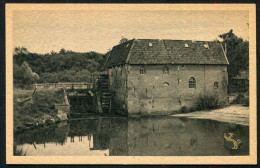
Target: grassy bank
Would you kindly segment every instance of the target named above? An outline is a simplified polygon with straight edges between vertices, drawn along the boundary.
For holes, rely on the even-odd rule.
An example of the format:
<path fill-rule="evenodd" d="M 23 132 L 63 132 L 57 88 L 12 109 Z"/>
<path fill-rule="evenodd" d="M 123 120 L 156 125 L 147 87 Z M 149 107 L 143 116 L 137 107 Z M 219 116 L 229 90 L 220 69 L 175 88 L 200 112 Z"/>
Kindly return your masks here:
<path fill-rule="evenodd" d="M 55 108 L 55 104 L 62 103 L 64 102 L 63 90 L 53 90 L 47 89 L 49 90 L 40 90 L 36 91 L 33 95 L 34 90 L 14 90 L 14 110 L 13 108 L 14 116 L 14 132 L 18 131 L 41 125 L 58 121 L 59 119 L 57 116 L 57 111 Z"/>

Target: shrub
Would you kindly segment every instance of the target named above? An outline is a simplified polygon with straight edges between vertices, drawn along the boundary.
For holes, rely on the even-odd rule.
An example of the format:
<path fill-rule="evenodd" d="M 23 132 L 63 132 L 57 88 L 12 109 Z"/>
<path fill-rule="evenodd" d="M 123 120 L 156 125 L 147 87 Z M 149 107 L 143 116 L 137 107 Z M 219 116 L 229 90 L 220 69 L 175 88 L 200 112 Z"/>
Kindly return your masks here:
<path fill-rule="evenodd" d="M 64 98 L 63 91 L 59 90 L 58 91 L 52 90 L 42 90 L 36 91 L 34 95 L 32 95 L 32 91 L 28 91 L 22 90 L 24 91 L 17 91 L 14 95 L 14 130 L 16 131 L 18 127 L 23 127 L 27 125 L 25 124 L 29 125 L 33 123 L 38 122 L 45 119 L 44 115 L 50 116 L 55 119 L 57 118 L 57 111 L 55 108 L 55 104 L 59 104 L 63 102 Z M 25 99 L 32 97 L 29 101 L 24 101 Z"/>
<path fill-rule="evenodd" d="M 246 106 L 249 106 L 249 96 L 244 96 L 246 95 L 239 94 L 236 98 L 232 103 L 238 104 L 242 104 Z"/>
<path fill-rule="evenodd" d="M 244 101 L 245 96 L 241 94 L 239 94 L 236 98 L 234 102 L 238 104 L 242 104 Z"/>
<path fill-rule="evenodd" d="M 185 113 L 189 112 L 189 110 L 186 106 L 182 106 L 180 110 L 181 113 Z"/>
<path fill-rule="evenodd" d="M 207 96 L 203 97 L 199 97 L 197 102 L 195 106 L 196 106 L 196 110 L 204 110 L 211 109 L 215 109 L 219 107 L 220 107 L 220 103 L 216 97 L 212 96 Z"/>
<path fill-rule="evenodd" d="M 191 107 L 189 110 L 189 112 L 192 112 L 197 111 L 197 108 L 195 107 Z"/>

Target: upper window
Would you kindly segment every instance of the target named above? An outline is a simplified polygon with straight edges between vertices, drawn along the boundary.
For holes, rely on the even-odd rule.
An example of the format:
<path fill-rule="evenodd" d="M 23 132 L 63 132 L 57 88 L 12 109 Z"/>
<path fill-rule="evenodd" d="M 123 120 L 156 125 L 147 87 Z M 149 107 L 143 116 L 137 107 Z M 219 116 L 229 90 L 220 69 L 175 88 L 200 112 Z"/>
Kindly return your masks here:
<path fill-rule="evenodd" d="M 140 69 L 140 74 L 146 74 L 146 70 L 144 66 L 141 66 Z"/>
<path fill-rule="evenodd" d="M 168 66 L 164 66 L 163 70 L 163 74 L 169 74 L 169 70 Z"/>
<path fill-rule="evenodd" d="M 189 88 L 196 88 L 196 81 L 194 77 L 191 77 L 189 80 Z"/>
<path fill-rule="evenodd" d="M 209 46 L 207 42 L 205 45 L 204 43 L 204 48 L 209 49 Z"/>
<path fill-rule="evenodd" d="M 163 84 L 165 87 L 169 86 L 169 83 L 168 82 L 164 82 Z"/>
<path fill-rule="evenodd" d="M 214 88 L 218 88 L 218 82 L 214 82 Z"/>

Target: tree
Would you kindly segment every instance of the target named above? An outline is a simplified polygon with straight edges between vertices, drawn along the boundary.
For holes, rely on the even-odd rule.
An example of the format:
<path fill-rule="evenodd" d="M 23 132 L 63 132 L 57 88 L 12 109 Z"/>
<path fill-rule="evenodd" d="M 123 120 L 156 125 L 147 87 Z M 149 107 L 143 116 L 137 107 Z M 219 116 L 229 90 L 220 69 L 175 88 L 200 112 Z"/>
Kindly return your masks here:
<path fill-rule="evenodd" d="M 14 52 L 15 55 L 22 54 L 27 54 L 30 52 L 24 47 L 15 47 Z"/>
<path fill-rule="evenodd" d="M 24 63 L 20 66 L 19 66 L 15 64 L 14 67 L 14 83 L 16 87 L 21 87 L 23 89 L 33 83 L 37 82 L 39 79 L 39 75 L 31 70 L 31 69 L 28 63 L 26 62 L 22 62 Z"/>
<path fill-rule="evenodd" d="M 230 64 L 229 63 L 228 70 L 229 80 L 231 80 L 234 76 L 238 75 L 241 71 L 242 70 L 247 70 L 249 65 L 249 42 L 247 41 L 245 41 L 241 38 L 239 38 L 234 34 L 232 29 L 227 33 L 219 35 L 220 38 L 224 40 L 223 41 L 224 45 L 222 46 L 226 45 L 227 55 L 228 60 Z"/>
<path fill-rule="evenodd" d="M 58 52 L 61 54 L 65 55 L 66 54 L 66 50 L 63 48 Z"/>
<path fill-rule="evenodd" d="M 121 41 L 120 39 L 119 44 L 121 44 L 128 41 L 128 39 L 122 36 Z"/>
<path fill-rule="evenodd" d="M 30 66 L 31 71 L 36 73 L 30 82 L 36 82 L 38 77 L 39 81 L 37 82 L 51 82 L 49 83 L 56 82 L 67 81 L 69 82 L 84 80 L 87 78 L 85 77 L 79 77 L 79 75 L 83 75 L 84 71 L 82 70 L 87 70 L 84 72 L 89 72 L 85 76 L 97 71 L 100 71 L 104 64 L 105 60 L 105 55 L 93 51 L 89 52 L 85 52 L 81 53 L 68 50 L 62 49 L 58 52 L 53 51 L 49 53 L 44 54 L 32 53 L 29 52 L 26 54 L 20 51 L 19 47 L 16 47 L 13 57 L 14 63 L 14 78 L 16 86 L 21 85 L 25 86 L 23 80 L 24 82 L 24 70 L 21 69 L 22 65 L 24 66 L 24 69 L 28 69 Z M 27 65 L 23 65 L 25 61 Z M 74 76 L 78 74 L 77 78 Z"/>
<path fill-rule="evenodd" d="M 57 54 L 57 51 L 56 53 L 53 49 L 50 54 L 53 55 Z"/>

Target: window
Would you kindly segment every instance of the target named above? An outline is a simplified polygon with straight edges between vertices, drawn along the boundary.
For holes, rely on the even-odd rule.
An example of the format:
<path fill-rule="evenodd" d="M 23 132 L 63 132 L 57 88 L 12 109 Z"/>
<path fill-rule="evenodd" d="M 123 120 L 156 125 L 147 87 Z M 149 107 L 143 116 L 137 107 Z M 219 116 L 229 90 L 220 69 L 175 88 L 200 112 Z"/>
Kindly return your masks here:
<path fill-rule="evenodd" d="M 117 76 L 117 70 L 116 72 L 115 70 L 116 74 L 115 76 Z"/>
<path fill-rule="evenodd" d="M 218 82 L 214 82 L 214 88 L 217 89 L 218 87 Z"/>
<path fill-rule="evenodd" d="M 164 82 L 163 84 L 165 87 L 169 86 L 169 83 L 168 82 Z"/>
<path fill-rule="evenodd" d="M 189 88 L 196 88 L 196 81 L 194 77 L 191 77 L 189 80 Z"/>
<path fill-rule="evenodd" d="M 163 70 L 163 74 L 169 74 L 169 70 L 168 66 L 164 66 Z"/>
<path fill-rule="evenodd" d="M 146 74 L 146 70 L 144 66 L 141 66 L 140 69 L 140 74 Z"/>
<path fill-rule="evenodd" d="M 204 48 L 209 49 L 209 45 L 206 43 L 205 45 L 204 43 Z"/>

